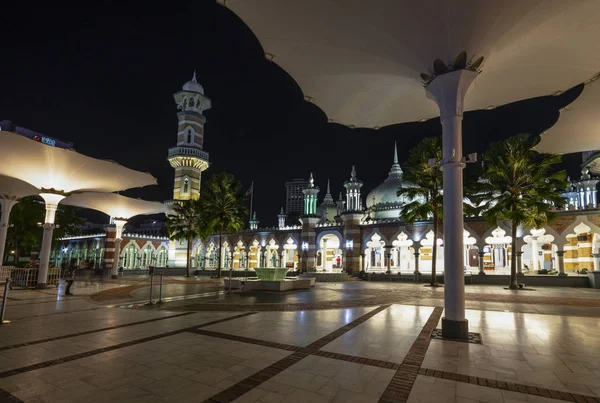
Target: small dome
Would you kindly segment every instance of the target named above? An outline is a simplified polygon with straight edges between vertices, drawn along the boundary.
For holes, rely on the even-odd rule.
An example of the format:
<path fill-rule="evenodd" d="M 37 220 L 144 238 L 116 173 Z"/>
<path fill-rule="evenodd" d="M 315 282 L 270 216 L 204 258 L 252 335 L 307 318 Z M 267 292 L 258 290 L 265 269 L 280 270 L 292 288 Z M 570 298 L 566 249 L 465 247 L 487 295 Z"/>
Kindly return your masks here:
<path fill-rule="evenodd" d="M 399 205 L 404 204 L 404 197 L 398 197 L 397 192 L 400 188 L 410 186 L 408 182 L 403 181 L 402 177 L 388 177 L 385 181 L 370 192 L 367 197 L 366 203 L 368 208 L 382 204 L 390 203 L 399 204 Z"/>
<path fill-rule="evenodd" d="M 405 203 L 405 198 L 397 197 L 397 191 L 402 187 L 412 186 L 411 184 L 403 180 L 402 176 L 403 172 L 398 162 L 397 149 L 395 145 L 394 152 L 394 161 L 389 173 L 388 177 L 385 181 L 370 192 L 367 197 L 366 203 L 368 208 L 375 206 L 386 204 L 396 204 L 400 206 Z"/>
<path fill-rule="evenodd" d="M 196 77 L 196 72 L 194 71 L 193 79 L 184 84 L 183 89 L 185 91 L 196 92 L 201 94 L 204 95 L 204 91 L 202 86 L 197 82 Z"/>

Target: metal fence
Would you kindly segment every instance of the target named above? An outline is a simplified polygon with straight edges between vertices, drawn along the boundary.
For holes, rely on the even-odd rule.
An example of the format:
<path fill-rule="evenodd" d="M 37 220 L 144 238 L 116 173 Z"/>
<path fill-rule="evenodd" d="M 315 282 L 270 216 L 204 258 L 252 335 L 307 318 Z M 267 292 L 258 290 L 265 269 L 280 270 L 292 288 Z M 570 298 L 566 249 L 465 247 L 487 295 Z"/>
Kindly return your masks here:
<path fill-rule="evenodd" d="M 10 271 L 10 275 L 11 281 L 10 288 L 18 287 L 23 288 L 31 288 L 35 287 L 37 283 L 38 273 L 38 268 L 12 268 Z M 60 269 L 56 268 L 48 268 L 48 278 L 46 284 L 49 285 L 53 285 L 58 287 L 60 275 Z"/>
<path fill-rule="evenodd" d="M 12 266 L 0 266 L 0 283 L 1 283 L 5 282 L 8 277 L 9 279 L 11 275 L 11 271 L 16 267 Z"/>

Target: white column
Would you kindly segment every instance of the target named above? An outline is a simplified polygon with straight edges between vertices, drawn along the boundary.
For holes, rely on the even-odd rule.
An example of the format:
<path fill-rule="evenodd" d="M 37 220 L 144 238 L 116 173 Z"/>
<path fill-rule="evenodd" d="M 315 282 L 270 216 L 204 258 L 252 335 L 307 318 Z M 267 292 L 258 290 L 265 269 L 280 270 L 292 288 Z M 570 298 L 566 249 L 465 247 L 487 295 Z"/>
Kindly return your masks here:
<path fill-rule="evenodd" d="M 465 317 L 465 309 L 463 237 L 463 177 L 462 126 L 463 104 L 468 89 L 479 73 L 466 70 L 461 70 L 437 76 L 426 88 L 427 97 L 435 101 L 439 108 L 442 126 L 443 150 L 443 159 L 440 164 L 443 171 L 444 191 L 443 211 L 444 215 L 443 225 L 444 241 L 444 288 L 445 316 L 442 320 L 442 333 L 445 337 L 465 339 L 468 337 L 468 323 Z"/>
<path fill-rule="evenodd" d="M 10 213 L 13 207 L 17 202 L 17 200 L 1 198 L 0 199 L 1 214 L 0 217 L 0 266 L 2 266 L 4 257 L 5 247 L 7 237 L 7 233 L 9 225 L 9 221 Z"/>
<path fill-rule="evenodd" d="M 566 274 L 564 271 L 564 253 L 566 253 L 562 250 L 559 250 L 555 253 L 557 254 L 558 264 L 559 273 L 557 274 L 560 276 L 566 276 Z"/>
<path fill-rule="evenodd" d="M 592 192 L 593 205 L 595 209 L 597 206 L 597 191 L 595 188 Z"/>
<path fill-rule="evenodd" d="M 325 271 L 327 271 L 327 239 L 323 239 L 322 258 L 322 269 Z"/>
<path fill-rule="evenodd" d="M 539 270 L 538 267 L 538 259 L 539 261 L 538 254 L 538 244 L 537 237 L 532 237 L 531 242 L 531 249 L 532 259 L 531 263 L 532 265 L 531 270 Z"/>
<path fill-rule="evenodd" d="M 592 253 L 594 266 L 594 270 L 592 271 L 600 271 L 600 253 Z"/>
<path fill-rule="evenodd" d="M 112 221 L 114 221 L 116 227 L 115 240 L 114 253 L 113 262 L 111 270 L 111 278 L 115 279 L 118 278 L 118 270 L 119 266 L 120 250 L 122 239 L 122 233 L 125 223 L 126 225 L 127 220 L 118 218 L 116 218 Z"/>
<path fill-rule="evenodd" d="M 51 247 L 53 230 L 55 227 L 54 223 L 55 221 L 56 212 L 59 202 L 66 196 L 52 193 L 41 193 L 40 196 L 44 199 L 46 212 L 45 217 L 45 221 L 43 227 L 44 229 L 40 254 L 40 258 L 36 288 L 46 288 Z"/>

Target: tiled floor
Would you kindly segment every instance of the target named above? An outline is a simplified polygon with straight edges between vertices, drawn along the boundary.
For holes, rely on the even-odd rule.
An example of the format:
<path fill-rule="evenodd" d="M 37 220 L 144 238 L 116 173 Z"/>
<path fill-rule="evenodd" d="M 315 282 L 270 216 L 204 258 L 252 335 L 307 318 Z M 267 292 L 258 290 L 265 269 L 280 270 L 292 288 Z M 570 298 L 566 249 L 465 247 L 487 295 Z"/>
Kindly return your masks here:
<path fill-rule="evenodd" d="M 592 308 L 586 314 L 591 317 L 571 316 L 579 306 L 543 305 L 551 314 L 539 314 L 520 303 L 519 313 L 511 312 L 512 303 L 486 310 L 489 305 L 502 303 L 469 301 L 468 317 L 471 331 L 481 333 L 484 344 L 478 345 L 435 339 L 423 344 L 423 332 L 437 322 L 441 309 L 433 310 L 440 300 L 420 299 L 416 304 L 282 312 L 203 312 L 168 311 L 169 303 L 162 310 L 109 308 L 89 300 L 87 294 L 119 285 L 114 283 L 79 288 L 79 296 L 70 299 L 56 298 L 56 290 L 12 292 L 7 311 L 11 323 L 0 327 L 0 399 L 8 393 L 25 402 L 192 402 L 216 400 L 244 402 L 378 402 L 396 402 L 553 402 L 600 397 L 600 320 Z M 385 292 L 385 285 L 354 283 L 348 288 L 358 292 Z M 542 289 L 539 295 L 575 298 L 578 290 Z M 582 302 L 600 296 L 596 290 L 581 290 Z M 500 295 L 506 291 L 492 287 L 478 287 L 477 291 Z M 401 376 L 403 370 L 415 374 L 410 382 Z M 403 397 L 395 392 L 405 387 L 411 394 Z M 403 286 L 394 285 L 393 292 L 401 291 Z"/>
<path fill-rule="evenodd" d="M 377 402 L 396 371 L 321 357 L 309 356 L 234 401 L 240 403 L 263 402 L 267 403 L 274 402 L 298 403 L 309 402 L 349 402 Z"/>
<path fill-rule="evenodd" d="M 538 387 L 553 389 L 600 397 L 600 340 L 597 336 L 600 328 L 600 320 L 592 318 L 468 310 L 467 315 L 471 331 L 481 333 L 484 345 L 478 345 L 432 340 L 422 367 L 503 381 L 518 382 Z"/>
<path fill-rule="evenodd" d="M 264 312 L 237 320 L 207 327 L 204 330 L 220 332 L 299 346 L 305 346 L 348 323 L 374 308 L 349 308 L 347 309 L 299 311 L 293 312 Z"/>
<path fill-rule="evenodd" d="M 401 363 L 433 310 L 431 307 L 395 305 L 379 313 L 369 320 L 327 345 L 323 350 L 327 351 Z"/>

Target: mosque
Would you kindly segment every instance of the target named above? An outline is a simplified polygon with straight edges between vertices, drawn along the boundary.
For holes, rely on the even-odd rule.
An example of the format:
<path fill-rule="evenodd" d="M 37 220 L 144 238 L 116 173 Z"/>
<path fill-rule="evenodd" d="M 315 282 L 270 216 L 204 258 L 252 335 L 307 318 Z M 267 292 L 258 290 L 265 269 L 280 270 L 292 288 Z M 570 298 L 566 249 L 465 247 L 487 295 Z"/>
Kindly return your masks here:
<path fill-rule="evenodd" d="M 408 225 L 399 219 L 401 207 L 409 201 L 395 194 L 400 187 L 415 186 L 404 180 L 395 147 L 388 177 L 366 196 L 366 206 L 361 195 L 362 182 L 354 167 L 349 168 L 349 179 L 343 183 L 345 194 L 340 193 L 336 201 L 331 194 L 329 181 L 323 199 L 318 203 L 320 190 L 311 174 L 308 187 L 302 191 L 304 196 L 304 212 L 297 225 L 288 226 L 283 209 L 278 213 L 278 227 L 260 228 L 256 213 L 252 214 L 248 229 L 236 234 L 224 234 L 220 246 L 216 235 L 202 242 L 199 238 L 192 242 L 191 267 L 197 270 L 215 270 L 221 253 L 225 268 L 241 270 L 263 267 L 287 267 L 292 270 L 355 274 L 362 271 L 409 274 L 430 272 L 432 264 L 432 245 L 438 244 L 437 272 L 444 271 L 444 246 L 441 233 L 435 236 L 432 223 L 427 221 Z M 582 177 L 569 183 L 565 206 L 557 211 L 558 219 L 543 228 L 519 228 L 517 243 L 517 267 L 519 272 L 556 271 L 560 274 L 574 274 L 582 270 L 600 270 L 600 218 L 597 201 L 597 179 L 588 174 L 596 160 L 588 158 L 589 164 L 582 164 Z M 186 267 L 187 241 L 173 241 L 155 232 L 151 234 L 126 227 L 119 257 L 114 257 L 115 225 L 108 225 L 83 235 L 63 238 L 51 253 L 51 264 L 60 265 L 74 257 L 82 265 L 111 268 L 116 263 L 125 270 L 140 270 L 149 267 Z M 174 170 L 173 200 L 197 199 L 200 195 L 201 175 L 209 166 L 209 155 L 203 148 L 205 118 L 203 112 L 212 106 L 195 75 L 173 96 L 177 107 L 178 125 L 176 146 L 168 150 L 167 158 Z M 465 270 L 477 274 L 505 274 L 510 272 L 511 247 L 510 226 L 503 224 L 491 227 L 480 217 L 464 219 Z"/>

